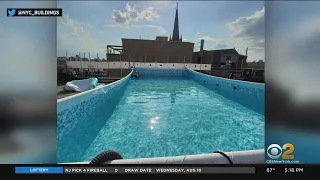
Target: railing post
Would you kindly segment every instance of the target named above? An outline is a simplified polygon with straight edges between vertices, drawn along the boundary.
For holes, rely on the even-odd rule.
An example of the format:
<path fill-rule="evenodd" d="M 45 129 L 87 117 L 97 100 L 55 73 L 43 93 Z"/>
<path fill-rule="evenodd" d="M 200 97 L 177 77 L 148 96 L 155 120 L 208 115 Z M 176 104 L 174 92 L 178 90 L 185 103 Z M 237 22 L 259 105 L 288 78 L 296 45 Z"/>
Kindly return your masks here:
<path fill-rule="evenodd" d="M 121 56 L 121 52 L 119 56 L 120 56 L 120 75 L 121 77 L 119 78 L 122 78 L 122 65 Z"/>

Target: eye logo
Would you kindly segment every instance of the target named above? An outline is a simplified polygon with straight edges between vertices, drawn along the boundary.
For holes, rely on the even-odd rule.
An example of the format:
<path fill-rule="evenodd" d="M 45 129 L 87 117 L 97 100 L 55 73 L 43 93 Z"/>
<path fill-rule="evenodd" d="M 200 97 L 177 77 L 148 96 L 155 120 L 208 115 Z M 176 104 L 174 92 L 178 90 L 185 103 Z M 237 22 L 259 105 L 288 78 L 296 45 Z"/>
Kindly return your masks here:
<path fill-rule="evenodd" d="M 267 155 L 272 159 L 278 159 L 282 154 L 282 148 L 277 144 L 272 144 L 268 147 L 267 151 Z"/>
<path fill-rule="evenodd" d="M 283 159 L 294 159 L 294 155 L 292 154 L 294 151 L 294 145 L 292 144 L 286 143 L 288 144 L 284 144 L 282 147 L 277 144 L 271 144 L 267 149 L 267 154 L 269 158 L 273 159 L 277 159 L 281 157 Z"/>

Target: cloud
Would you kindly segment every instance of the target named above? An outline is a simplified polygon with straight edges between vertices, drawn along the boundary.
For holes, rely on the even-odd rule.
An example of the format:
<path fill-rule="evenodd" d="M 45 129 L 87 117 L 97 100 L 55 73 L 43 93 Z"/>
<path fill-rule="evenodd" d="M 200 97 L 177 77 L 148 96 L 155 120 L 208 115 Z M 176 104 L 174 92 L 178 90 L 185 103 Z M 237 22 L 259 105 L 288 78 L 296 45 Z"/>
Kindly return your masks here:
<path fill-rule="evenodd" d="M 233 22 L 227 24 L 227 26 L 230 32 L 231 38 L 241 41 L 255 50 L 260 50 L 264 49 L 264 45 L 265 31 L 264 33 L 265 25 L 265 7 L 261 10 L 256 12 L 252 15 L 247 17 L 241 17 L 236 20 Z"/>
<path fill-rule="evenodd" d="M 261 10 L 256 12 L 252 15 L 247 17 L 241 17 L 236 20 L 233 22 L 227 23 L 227 27 L 229 28 L 232 37 L 249 38 L 254 38 L 263 39 L 264 37 L 264 28 L 265 20 L 264 22 L 265 12 L 265 8 L 264 8 Z"/>
<path fill-rule="evenodd" d="M 206 48 L 214 49 L 235 48 L 242 53 L 244 53 L 246 48 L 249 48 L 248 52 L 249 58 L 248 56 L 248 61 L 258 60 L 260 59 L 264 59 L 264 39 L 265 35 L 264 31 L 265 23 L 265 8 L 255 12 L 251 15 L 246 17 L 240 17 L 234 21 L 225 24 L 229 31 L 229 36 L 226 38 L 216 38 L 208 36 L 205 36 L 198 32 L 196 34 L 198 40 L 203 39 L 205 40 L 205 45 Z"/>
<path fill-rule="evenodd" d="M 74 50 L 78 52 L 89 52 L 96 53 L 103 52 L 104 43 L 103 43 L 99 40 L 100 39 L 95 37 L 90 24 L 84 22 L 80 22 L 75 19 L 72 18 L 66 14 L 64 14 L 64 16 L 60 18 L 58 18 L 57 23 L 58 49 L 58 50 L 61 49 L 65 48 L 64 51 L 70 50 L 69 48 L 73 48 L 71 50 Z"/>
<path fill-rule="evenodd" d="M 123 24 L 128 22 L 127 19 L 127 14 L 122 12 L 118 10 L 114 10 L 112 16 L 113 20 L 114 18 L 115 23 Z"/>
<path fill-rule="evenodd" d="M 129 3 L 126 3 L 125 9 L 124 11 L 118 10 L 113 10 L 112 17 L 115 23 L 118 24 L 129 24 L 133 22 L 136 22 L 142 19 L 149 22 L 154 21 L 157 17 L 158 19 L 159 15 L 155 10 L 153 7 L 144 7 L 142 10 L 138 11 L 134 5 L 130 5 Z"/>
<path fill-rule="evenodd" d="M 144 19 L 145 21 L 150 22 L 154 21 L 156 18 L 160 17 L 158 13 L 154 10 L 154 8 L 149 6 L 139 10 L 138 11 L 137 6 L 126 3 L 125 10 L 123 11 L 118 10 L 114 10 L 112 14 L 112 17 L 114 21 L 114 24 L 106 24 L 105 27 L 110 28 L 121 28 L 125 29 L 134 28 L 147 28 L 156 30 L 160 35 L 166 33 L 166 28 L 165 30 L 162 26 L 149 24 L 145 25 L 137 24 L 134 23 Z"/>
<path fill-rule="evenodd" d="M 161 36 L 161 34 L 165 34 L 166 32 L 166 28 L 165 30 L 162 26 L 156 25 L 142 25 L 130 24 L 126 25 L 118 24 L 109 24 L 105 25 L 105 27 L 110 28 L 146 28 L 155 29 Z"/>
<path fill-rule="evenodd" d="M 156 13 L 153 7 L 148 7 L 144 9 L 143 9 L 140 14 L 140 17 L 146 20 L 147 21 L 152 21 L 160 16 L 159 15 L 158 13 L 157 15 L 157 11 Z"/>

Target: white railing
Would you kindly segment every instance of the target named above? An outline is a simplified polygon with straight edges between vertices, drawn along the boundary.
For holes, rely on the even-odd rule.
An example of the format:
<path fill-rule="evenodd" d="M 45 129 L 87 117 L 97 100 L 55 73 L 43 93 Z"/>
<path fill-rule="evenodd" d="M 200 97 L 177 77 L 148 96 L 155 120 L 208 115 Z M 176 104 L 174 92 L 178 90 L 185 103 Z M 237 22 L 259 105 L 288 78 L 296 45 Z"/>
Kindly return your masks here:
<path fill-rule="evenodd" d="M 112 62 L 92 62 L 96 64 L 94 67 L 96 69 L 129 69 L 133 67 L 142 68 L 148 68 L 169 69 L 181 69 L 188 68 L 194 70 L 211 70 L 211 64 L 202 64 L 182 63 L 169 63 L 149 62 L 132 62 L 118 61 L 114 61 Z M 86 69 L 93 66 L 88 62 L 82 62 L 82 66 L 80 61 L 67 61 L 68 68 L 77 68 L 82 69 L 80 68 Z"/>

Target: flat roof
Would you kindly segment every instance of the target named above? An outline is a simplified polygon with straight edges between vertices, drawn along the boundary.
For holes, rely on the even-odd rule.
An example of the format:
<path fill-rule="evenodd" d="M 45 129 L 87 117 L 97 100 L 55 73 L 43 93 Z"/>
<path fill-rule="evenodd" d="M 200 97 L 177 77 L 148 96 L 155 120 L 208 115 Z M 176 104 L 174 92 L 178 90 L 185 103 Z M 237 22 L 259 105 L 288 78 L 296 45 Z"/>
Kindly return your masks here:
<path fill-rule="evenodd" d="M 187 42 L 181 41 L 183 42 L 179 41 L 158 41 L 154 39 L 135 39 L 125 38 L 121 38 L 122 40 L 129 41 L 147 41 L 152 42 L 150 41 L 157 42 L 169 43 L 167 42 L 172 43 L 184 43 L 195 44 L 191 42 Z"/>

